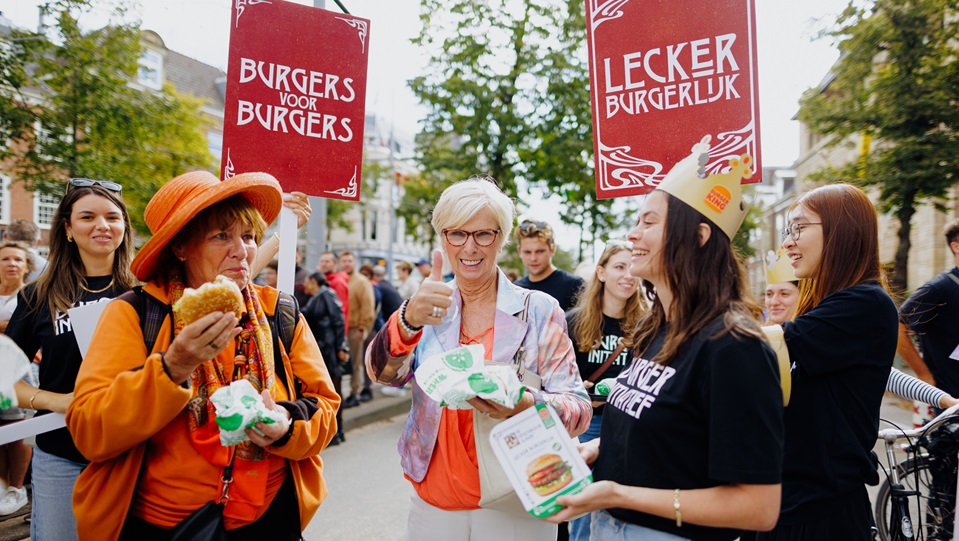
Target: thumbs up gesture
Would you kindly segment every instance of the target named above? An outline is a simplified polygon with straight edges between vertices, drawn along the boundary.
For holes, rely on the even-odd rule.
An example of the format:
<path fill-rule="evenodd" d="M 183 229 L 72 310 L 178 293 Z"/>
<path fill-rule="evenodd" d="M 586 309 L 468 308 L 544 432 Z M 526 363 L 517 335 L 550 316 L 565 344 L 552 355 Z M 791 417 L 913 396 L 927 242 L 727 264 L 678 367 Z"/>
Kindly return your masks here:
<path fill-rule="evenodd" d="M 431 274 L 422 281 L 417 291 L 410 299 L 406 309 L 405 316 L 406 322 L 415 327 L 439 324 L 445 316 L 449 307 L 452 303 L 453 288 L 442 279 L 443 258 L 441 250 L 437 249 L 433 253 Z"/>

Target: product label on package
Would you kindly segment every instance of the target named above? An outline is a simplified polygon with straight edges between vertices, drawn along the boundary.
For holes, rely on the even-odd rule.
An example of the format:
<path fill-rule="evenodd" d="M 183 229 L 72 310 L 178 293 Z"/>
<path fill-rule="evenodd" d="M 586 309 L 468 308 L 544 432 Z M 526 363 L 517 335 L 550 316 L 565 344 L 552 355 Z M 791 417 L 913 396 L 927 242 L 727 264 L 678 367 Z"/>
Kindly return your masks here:
<path fill-rule="evenodd" d="M 576 443 L 565 429 L 556 413 L 550 406 L 541 404 L 526 410 L 502 422 L 491 431 L 490 442 L 495 454 L 526 510 L 535 518 L 543 518 L 554 514 L 563 508 L 555 502 L 560 495 L 577 493 L 592 482 L 591 472 L 576 448 Z"/>

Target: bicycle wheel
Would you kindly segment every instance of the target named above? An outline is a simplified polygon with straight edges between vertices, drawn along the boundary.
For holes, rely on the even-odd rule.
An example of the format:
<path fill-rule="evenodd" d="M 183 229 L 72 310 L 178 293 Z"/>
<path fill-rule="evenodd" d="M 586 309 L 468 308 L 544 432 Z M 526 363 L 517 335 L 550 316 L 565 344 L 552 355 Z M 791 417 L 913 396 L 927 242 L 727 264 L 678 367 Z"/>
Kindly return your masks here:
<path fill-rule="evenodd" d="M 928 541 L 952 541 L 953 520 L 955 511 L 956 477 L 955 465 L 951 466 L 941 460 L 925 456 L 910 458 L 897 465 L 901 482 L 907 490 L 918 492 L 918 496 L 909 497 L 909 512 L 917 539 Z M 876 500 L 875 509 L 875 519 L 881 541 L 891 541 L 888 529 L 892 507 L 888 479 L 881 484 Z"/>

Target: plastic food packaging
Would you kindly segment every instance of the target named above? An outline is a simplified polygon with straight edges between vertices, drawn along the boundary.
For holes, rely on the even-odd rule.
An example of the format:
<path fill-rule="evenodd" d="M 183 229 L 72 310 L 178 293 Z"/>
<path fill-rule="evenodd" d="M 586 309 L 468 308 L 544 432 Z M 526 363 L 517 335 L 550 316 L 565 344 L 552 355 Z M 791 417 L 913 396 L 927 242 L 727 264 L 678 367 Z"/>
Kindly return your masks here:
<path fill-rule="evenodd" d="M 549 405 L 539 404 L 505 420 L 492 429 L 489 438 L 493 450 L 524 507 L 533 517 L 544 518 L 554 514 L 563 508 L 555 502 L 559 496 L 578 493 L 592 482 L 592 474 L 576 447 L 576 443 L 569 435 L 555 411 Z"/>
<path fill-rule="evenodd" d="M 26 356 L 13 340 L 0 333 L 0 410 L 19 406 L 13 385 L 30 371 L 30 363 Z"/>
<path fill-rule="evenodd" d="M 285 418 L 284 414 L 265 408 L 262 397 L 248 380 L 242 379 L 233 382 L 228 386 L 219 388 L 209 399 L 214 403 L 216 415 L 215 422 L 219 426 L 221 444 L 225 446 L 235 445 L 250 440 L 244 430 L 251 428 L 256 431 L 255 424 L 260 421 L 266 424 L 282 423 Z"/>
<path fill-rule="evenodd" d="M 471 345 L 457 348 L 425 359 L 416 369 L 415 376 L 418 384 L 430 398 L 451 409 L 468 409 L 472 407 L 467 401 L 475 397 L 499 404 L 512 409 L 520 399 L 525 388 L 519 380 L 513 365 L 486 363 L 483 358 L 484 350 L 482 345 Z"/>
<path fill-rule="evenodd" d="M 611 393 L 612 389 L 616 382 L 616 378 L 606 378 L 599 381 L 595 386 L 595 394 L 603 396 L 607 396 Z"/>

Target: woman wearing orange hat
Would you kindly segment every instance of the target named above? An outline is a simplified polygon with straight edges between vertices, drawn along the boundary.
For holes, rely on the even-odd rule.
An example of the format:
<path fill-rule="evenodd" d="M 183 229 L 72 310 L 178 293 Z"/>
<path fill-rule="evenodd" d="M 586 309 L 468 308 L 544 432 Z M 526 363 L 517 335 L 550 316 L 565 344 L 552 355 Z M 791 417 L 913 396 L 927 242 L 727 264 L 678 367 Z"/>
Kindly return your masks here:
<path fill-rule="evenodd" d="M 130 289 L 137 281 L 128 269 L 133 253 L 132 230 L 119 184 L 107 181 L 76 178 L 69 181 L 66 192 L 53 215 L 49 240 L 50 251 L 47 270 L 34 282 L 21 291 L 17 306 L 6 332 L 30 359 L 42 348 L 43 360 L 40 366 L 39 389 L 22 382 L 17 383 L 18 401 L 43 415 L 53 412 L 65 412 L 73 396 L 75 380 L 83 359 L 77 345 L 68 309 L 113 298 Z M 76 525 L 69 501 L 75 481 L 88 462 L 66 428 L 37 434 L 32 463 L 33 502 L 30 538 L 65 540 L 76 539 Z"/>
<path fill-rule="evenodd" d="M 327 493 L 318 454 L 336 433 L 334 417 L 339 401 L 309 326 L 298 322 L 289 349 L 272 338 L 268 317 L 277 308 L 277 290 L 252 284 L 251 266 L 264 230 L 280 211 L 282 199 L 279 185 L 273 177 L 260 173 L 241 174 L 221 182 L 207 172 L 192 172 L 173 179 L 154 195 L 143 215 L 153 235 L 136 256 L 130 268 L 145 283 L 139 301 L 174 305 L 189 288 L 198 288 L 222 275 L 236 284 L 243 295 L 238 313 L 214 311 L 188 324 L 177 310 L 164 317 L 151 352 L 146 349 L 139 311 L 132 302 L 115 302 L 106 307 L 99 324 L 110 333 L 96 333 L 78 377 L 75 397 L 66 416 L 79 450 L 92 461 L 78 480 L 74 500 L 79 539 L 170 539 L 177 528 L 209 511 L 222 520 L 227 539 L 297 539 Z M 270 424 L 258 423 L 246 432 L 249 440 L 234 446 L 222 446 L 210 395 L 240 378 L 249 381 L 262 396 L 264 405 L 284 420 Z"/>

